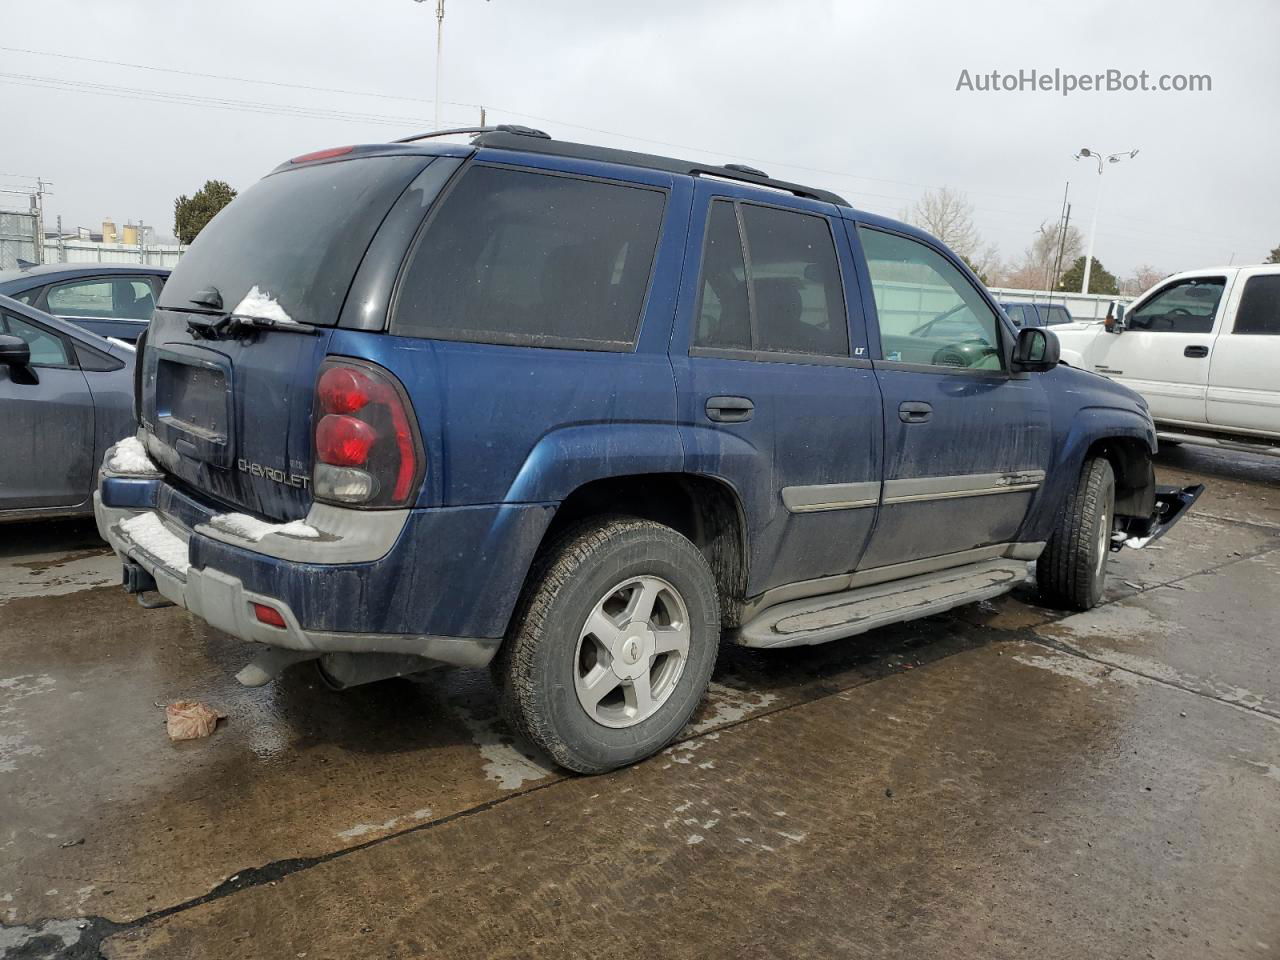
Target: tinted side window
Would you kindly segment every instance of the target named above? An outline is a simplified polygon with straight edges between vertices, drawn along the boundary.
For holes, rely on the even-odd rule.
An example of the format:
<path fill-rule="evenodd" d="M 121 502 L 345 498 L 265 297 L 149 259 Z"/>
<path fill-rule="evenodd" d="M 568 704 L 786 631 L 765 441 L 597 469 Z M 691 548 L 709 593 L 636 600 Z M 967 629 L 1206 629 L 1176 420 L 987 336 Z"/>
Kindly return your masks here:
<path fill-rule="evenodd" d="M 726 201 L 714 201 L 711 206 L 703 255 L 701 292 L 695 323 L 694 343 L 701 346 L 749 350 L 752 346 L 749 296 L 744 255 L 734 204 Z"/>
<path fill-rule="evenodd" d="M 838 356 L 849 355 L 848 331 L 837 257 L 829 225 L 823 217 L 743 203 L 740 207 L 747 240 L 752 301 L 755 317 L 756 348 L 762 350 Z"/>
<path fill-rule="evenodd" d="M 1280 275 L 1252 276 L 1246 283 L 1236 317 L 1233 332 L 1237 334 L 1270 335 L 1280 335 Z"/>
<path fill-rule="evenodd" d="M 1211 333 L 1218 305 L 1225 287 L 1225 279 L 1221 277 L 1184 279 L 1164 288 L 1126 315 L 1125 322 L 1129 328 L 1152 332 Z"/>
<path fill-rule="evenodd" d="M 1061 306 L 1052 305 L 1039 307 L 1044 316 L 1047 325 L 1056 325 L 1067 324 L 1073 322 L 1070 313 L 1065 307 Z"/>
<path fill-rule="evenodd" d="M 889 361 L 962 368 L 1002 369 L 998 318 L 972 284 L 945 257 L 924 244 L 905 237 L 860 227 L 859 234 L 865 255 L 877 309 L 883 358 Z"/>
<path fill-rule="evenodd" d="M 12 315 L 6 314 L 5 319 L 8 333 L 26 341 L 30 349 L 30 361 L 32 365 L 45 366 L 68 366 L 68 358 L 65 346 L 61 338 L 31 323 Z"/>
<path fill-rule="evenodd" d="M 395 308 L 391 331 L 402 335 L 530 345 L 627 347 L 634 343 L 660 231 L 666 194 L 656 189 L 476 165 L 442 201 L 411 258 Z"/>
<path fill-rule="evenodd" d="M 1027 309 L 1024 305 L 1018 304 L 1003 304 L 1005 311 L 1015 325 L 1020 327 L 1028 324 Z M 1035 325 L 1035 319 L 1033 315 L 1029 325 Z"/>

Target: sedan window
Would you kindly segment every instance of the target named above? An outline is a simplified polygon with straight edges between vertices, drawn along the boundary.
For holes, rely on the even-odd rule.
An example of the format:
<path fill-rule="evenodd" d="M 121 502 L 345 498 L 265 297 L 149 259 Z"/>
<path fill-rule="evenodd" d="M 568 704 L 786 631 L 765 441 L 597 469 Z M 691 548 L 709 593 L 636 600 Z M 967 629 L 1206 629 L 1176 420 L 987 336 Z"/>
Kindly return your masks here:
<path fill-rule="evenodd" d="M 141 320 L 149 320 L 154 309 L 154 298 L 151 286 L 145 277 L 129 278 L 98 278 L 66 283 L 50 288 L 47 300 L 49 311 L 60 316 L 72 318 L 107 318 Z"/>
<path fill-rule="evenodd" d="M 30 361 L 33 366 L 68 366 L 68 358 L 65 346 L 61 338 L 35 325 L 10 314 L 5 314 L 4 319 L 5 328 L 10 335 L 19 337 L 28 343 L 30 350 Z"/>

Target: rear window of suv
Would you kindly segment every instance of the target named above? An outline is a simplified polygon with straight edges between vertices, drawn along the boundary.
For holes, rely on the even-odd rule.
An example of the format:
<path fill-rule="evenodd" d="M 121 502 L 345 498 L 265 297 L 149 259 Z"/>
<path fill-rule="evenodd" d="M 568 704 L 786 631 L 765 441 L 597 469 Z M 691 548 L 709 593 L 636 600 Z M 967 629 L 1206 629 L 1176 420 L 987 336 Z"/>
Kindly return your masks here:
<path fill-rule="evenodd" d="M 623 350 L 633 347 L 663 219 L 665 193 L 657 188 L 476 164 L 440 202 L 410 260 L 396 302 L 391 329 L 394 334 L 441 339 L 540 346 Z"/>
<path fill-rule="evenodd" d="M 422 156 L 369 157 L 300 167 L 264 177 L 240 195 L 201 231 L 172 274 L 161 295 L 161 308 L 192 309 L 191 297 L 212 285 L 220 292 L 225 310 L 233 310 L 253 285 L 276 299 L 294 321 L 320 325 L 335 325 L 356 269 L 374 234 L 390 207 L 425 164 Z"/>

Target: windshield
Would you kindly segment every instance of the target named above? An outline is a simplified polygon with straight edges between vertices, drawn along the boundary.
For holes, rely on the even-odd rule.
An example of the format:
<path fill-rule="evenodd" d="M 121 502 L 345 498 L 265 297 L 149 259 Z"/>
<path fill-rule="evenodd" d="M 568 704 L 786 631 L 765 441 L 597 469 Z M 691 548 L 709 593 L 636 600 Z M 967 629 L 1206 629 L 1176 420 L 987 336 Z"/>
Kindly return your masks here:
<path fill-rule="evenodd" d="M 161 295 L 161 307 L 180 310 L 193 309 L 192 296 L 212 286 L 220 293 L 224 310 L 232 311 L 253 286 L 275 299 L 294 321 L 320 325 L 334 325 L 356 269 L 386 212 L 427 161 L 421 156 L 379 156 L 302 167 L 273 174 L 257 182 L 221 211 L 201 232 L 177 265 Z"/>

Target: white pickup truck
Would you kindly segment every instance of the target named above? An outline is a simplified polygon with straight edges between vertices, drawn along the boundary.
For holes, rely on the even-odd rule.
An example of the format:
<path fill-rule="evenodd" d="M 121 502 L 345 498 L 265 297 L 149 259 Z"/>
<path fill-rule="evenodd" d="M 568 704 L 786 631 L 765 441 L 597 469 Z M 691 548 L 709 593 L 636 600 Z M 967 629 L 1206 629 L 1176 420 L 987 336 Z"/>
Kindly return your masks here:
<path fill-rule="evenodd" d="M 1258 266 L 1214 268 L 1184 272 L 1165 279 L 1135 301 L 1128 311 L 1114 303 L 1105 320 L 1080 322 L 1055 327 L 1063 363 L 1102 374 L 1139 392 L 1147 401 L 1161 441 L 1205 445 L 1280 456 L 1280 264 Z"/>

